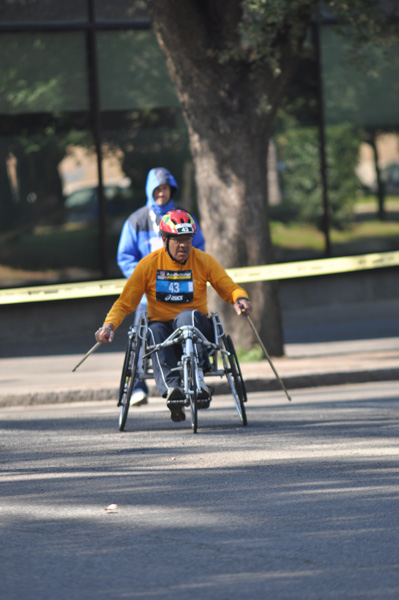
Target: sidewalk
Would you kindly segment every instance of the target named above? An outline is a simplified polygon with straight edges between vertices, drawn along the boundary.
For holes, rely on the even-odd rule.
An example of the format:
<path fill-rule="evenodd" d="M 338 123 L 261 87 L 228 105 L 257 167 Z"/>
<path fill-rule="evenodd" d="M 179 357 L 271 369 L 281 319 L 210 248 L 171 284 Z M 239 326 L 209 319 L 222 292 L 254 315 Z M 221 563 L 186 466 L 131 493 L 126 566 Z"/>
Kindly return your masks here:
<path fill-rule="evenodd" d="M 86 360 L 76 372 L 71 372 L 82 356 L 75 354 L 59 354 L 0 359 L 0 407 L 51 403 L 117 399 L 124 352 L 112 351 L 105 347 L 100 349 Z M 286 356 L 282 358 L 273 358 L 273 363 L 287 389 L 386 380 L 399 380 L 399 336 L 367 340 L 285 344 Z M 240 363 L 248 392 L 281 389 L 267 360 L 254 363 Z M 228 392 L 226 379 L 213 378 L 208 381 L 215 386 L 215 394 Z M 151 379 L 150 394 L 158 395 Z"/>

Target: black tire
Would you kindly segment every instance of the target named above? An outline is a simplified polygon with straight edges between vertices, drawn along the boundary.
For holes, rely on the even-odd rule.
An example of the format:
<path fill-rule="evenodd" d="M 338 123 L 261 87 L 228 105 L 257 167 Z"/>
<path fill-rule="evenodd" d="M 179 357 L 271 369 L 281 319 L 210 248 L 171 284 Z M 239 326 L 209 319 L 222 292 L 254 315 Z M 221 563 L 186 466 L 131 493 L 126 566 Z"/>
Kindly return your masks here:
<path fill-rule="evenodd" d="M 242 375 L 236 352 L 231 337 L 228 335 L 223 337 L 223 342 L 226 350 L 230 353 L 228 357 L 229 368 L 226 373 L 226 374 L 235 403 L 238 414 L 242 422 L 243 426 L 247 426 L 247 421 L 245 405 L 244 403 L 247 401 L 247 397 L 245 385 Z"/>
<path fill-rule="evenodd" d="M 127 376 L 128 365 L 131 357 L 132 349 L 132 341 L 133 340 L 129 339 L 126 349 L 122 371 L 121 376 L 119 390 L 119 394 L 117 406 L 121 406 L 123 394 L 125 390 L 125 384 Z"/>
<path fill-rule="evenodd" d="M 194 373 L 194 356 L 192 356 L 188 364 L 188 387 L 193 393 L 189 396 L 191 415 L 191 420 L 193 433 L 197 433 L 198 425 L 198 415 L 197 398 L 196 383 Z"/>
<path fill-rule="evenodd" d="M 137 377 L 137 369 L 139 354 L 139 348 L 136 331 L 131 339 L 129 340 L 125 356 L 120 384 L 118 406 L 120 406 L 119 423 L 119 431 L 123 431 L 125 427 L 129 410 L 132 391 Z"/>

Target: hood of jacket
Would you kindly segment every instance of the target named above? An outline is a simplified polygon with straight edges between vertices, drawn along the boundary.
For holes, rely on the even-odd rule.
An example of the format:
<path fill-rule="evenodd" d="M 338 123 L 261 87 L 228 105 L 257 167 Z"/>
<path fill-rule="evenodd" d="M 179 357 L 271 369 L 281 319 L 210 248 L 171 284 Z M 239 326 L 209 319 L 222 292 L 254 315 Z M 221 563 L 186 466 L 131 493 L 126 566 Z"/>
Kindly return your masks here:
<path fill-rule="evenodd" d="M 155 214 L 163 216 L 165 214 L 169 211 L 174 209 L 173 196 L 178 188 L 176 181 L 171 173 L 166 168 L 158 167 L 150 170 L 147 176 L 146 186 L 147 206 L 153 210 Z M 171 198 L 167 204 L 163 206 L 159 206 L 155 201 L 153 197 L 153 193 L 156 188 L 163 184 L 168 184 L 171 188 Z"/>

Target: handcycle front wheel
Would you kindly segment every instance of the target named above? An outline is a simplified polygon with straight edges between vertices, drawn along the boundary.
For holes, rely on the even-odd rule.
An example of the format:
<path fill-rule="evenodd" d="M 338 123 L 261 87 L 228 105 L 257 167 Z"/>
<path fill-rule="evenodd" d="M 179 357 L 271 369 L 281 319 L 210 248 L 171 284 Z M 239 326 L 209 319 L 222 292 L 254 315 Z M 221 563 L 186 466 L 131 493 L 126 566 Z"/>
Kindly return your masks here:
<path fill-rule="evenodd" d="M 223 337 L 223 343 L 226 350 L 230 353 L 227 357 L 229 368 L 225 372 L 235 403 L 238 414 L 242 422 L 243 426 L 247 425 L 246 409 L 244 404 L 247 400 L 246 388 L 233 342 L 229 334 Z"/>
<path fill-rule="evenodd" d="M 137 369 L 139 356 L 137 338 L 137 330 L 129 340 L 125 355 L 120 384 L 118 406 L 120 406 L 119 423 L 119 431 L 123 431 L 125 427 L 129 410 L 132 391 L 137 377 Z"/>
<path fill-rule="evenodd" d="M 198 415 L 196 383 L 195 370 L 195 360 L 193 354 L 187 364 L 187 368 L 188 388 L 190 392 L 189 398 L 191 415 L 191 421 L 193 433 L 197 433 L 198 425 Z"/>

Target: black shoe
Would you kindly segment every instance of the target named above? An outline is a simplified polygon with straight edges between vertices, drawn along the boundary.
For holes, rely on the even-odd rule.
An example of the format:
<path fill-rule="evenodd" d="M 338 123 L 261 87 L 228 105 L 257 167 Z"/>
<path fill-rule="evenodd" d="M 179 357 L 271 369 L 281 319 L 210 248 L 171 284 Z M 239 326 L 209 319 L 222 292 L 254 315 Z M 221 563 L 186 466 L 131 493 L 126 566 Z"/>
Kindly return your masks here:
<path fill-rule="evenodd" d="M 183 407 L 185 402 L 185 396 L 183 391 L 180 387 L 176 386 L 176 387 L 168 389 L 167 400 L 167 405 L 171 412 L 171 417 L 172 421 L 177 422 L 185 421 L 186 417 Z"/>
<path fill-rule="evenodd" d="M 174 405 L 173 404 L 169 406 L 169 408 L 171 412 L 171 420 L 175 422 L 181 422 L 185 420 L 186 418 L 185 412 L 183 407 L 182 406 Z"/>
<path fill-rule="evenodd" d="M 178 386 L 173 388 L 169 388 L 168 393 L 166 397 L 166 405 L 170 411 L 170 417 L 175 423 L 179 423 L 186 420 L 186 414 L 183 407 L 185 402 L 186 398 L 182 389 Z"/>
<path fill-rule="evenodd" d="M 176 405 L 180 405 L 180 406 L 184 405 L 185 397 L 183 390 L 179 387 L 177 386 L 172 388 L 168 388 L 167 397 L 166 395 L 167 404 L 168 408 L 171 404 Z"/>
<path fill-rule="evenodd" d="M 204 382 L 201 382 L 201 391 L 198 395 L 197 400 L 197 408 L 200 409 L 205 409 L 209 408 L 214 388 L 211 386 L 208 387 Z"/>
<path fill-rule="evenodd" d="M 200 409 L 205 409 L 209 408 L 211 399 L 210 398 L 204 399 L 197 398 L 197 408 Z"/>
<path fill-rule="evenodd" d="M 207 385 L 203 382 L 201 382 L 201 390 L 198 394 L 198 399 L 201 400 L 209 400 L 210 398 L 210 391 Z"/>

